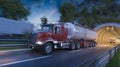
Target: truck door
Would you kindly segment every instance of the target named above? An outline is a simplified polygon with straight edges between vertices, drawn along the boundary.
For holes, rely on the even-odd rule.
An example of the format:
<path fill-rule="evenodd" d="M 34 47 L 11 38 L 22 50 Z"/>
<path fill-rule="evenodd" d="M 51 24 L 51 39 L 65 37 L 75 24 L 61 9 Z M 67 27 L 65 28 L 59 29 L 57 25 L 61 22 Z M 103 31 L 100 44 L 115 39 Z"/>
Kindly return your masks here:
<path fill-rule="evenodd" d="M 54 27 L 53 31 L 54 29 L 53 34 L 53 39 L 59 41 L 61 41 L 61 37 L 62 39 L 61 35 L 62 31 L 61 33 L 61 27 L 59 26 L 54 26 Z"/>

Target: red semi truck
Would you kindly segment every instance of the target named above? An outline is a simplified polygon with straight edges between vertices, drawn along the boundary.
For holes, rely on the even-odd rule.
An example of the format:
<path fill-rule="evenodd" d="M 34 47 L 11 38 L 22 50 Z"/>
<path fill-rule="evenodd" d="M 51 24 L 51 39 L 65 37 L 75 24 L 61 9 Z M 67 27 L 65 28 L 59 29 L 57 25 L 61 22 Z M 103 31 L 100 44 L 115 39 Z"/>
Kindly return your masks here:
<path fill-rule="evenodd" d="M 40 32 L 36 33 L 32 33 L 29 41 L 29 46 L 33 47 L 32 48 L 32 49 L 36 49 L 42 51 L 42 53 L 47 54 L 51 53 L 54 49 L 60 48 L 65 49 L 63 48 L 67 48 L 71 50 L 75 50 L 80 48 L 83 47 L 90 47 L 90 46 L 92 47 L 96 45 L 96 42 L 95 41 L 97 37 L 97 33 L 94 31 L 88 29 L 79 25 L 74 24 L 70 23 L 65 23 L 61 24 L 51 24 L 43 25 Z"/>

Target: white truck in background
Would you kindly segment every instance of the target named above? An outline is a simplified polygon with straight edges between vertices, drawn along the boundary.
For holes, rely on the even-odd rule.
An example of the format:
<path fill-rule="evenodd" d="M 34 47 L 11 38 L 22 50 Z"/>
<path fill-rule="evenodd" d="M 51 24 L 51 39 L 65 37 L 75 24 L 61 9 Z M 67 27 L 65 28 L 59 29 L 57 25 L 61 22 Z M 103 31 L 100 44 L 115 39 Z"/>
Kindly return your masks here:
<path fill-rule="evenodd" d="M 34 28 L 33 24 L 23 22 L 9 19 L 4 18 L 0 18 L 0 36 L 3 38 L 1 39 L 5 38 L 9 36 L 15 36 L 13 35 L 17 36 L 22 35 L 26 33 L 32 33 L 33 31 L 33 26 Z"/>

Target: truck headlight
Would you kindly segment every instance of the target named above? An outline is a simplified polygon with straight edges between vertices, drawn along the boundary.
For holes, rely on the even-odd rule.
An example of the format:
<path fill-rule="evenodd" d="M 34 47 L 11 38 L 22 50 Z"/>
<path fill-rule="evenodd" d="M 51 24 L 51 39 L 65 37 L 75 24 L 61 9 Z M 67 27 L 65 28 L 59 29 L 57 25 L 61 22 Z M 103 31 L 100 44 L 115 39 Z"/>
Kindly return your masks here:
<path fill-rule="evenodd" d="M 37 41 L 36 44 L 40 45 L 44 44 L 40 41 Z"/>

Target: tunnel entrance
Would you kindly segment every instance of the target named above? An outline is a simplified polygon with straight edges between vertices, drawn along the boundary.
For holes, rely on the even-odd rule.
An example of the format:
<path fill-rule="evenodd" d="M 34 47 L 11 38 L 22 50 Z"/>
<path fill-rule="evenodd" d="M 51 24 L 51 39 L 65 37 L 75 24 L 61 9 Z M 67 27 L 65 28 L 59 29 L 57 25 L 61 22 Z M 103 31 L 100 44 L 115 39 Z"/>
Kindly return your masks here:
<path fill-rule="evenodd" d="M 97 41 L 96 39 L 97 43 L 102 44 L 110 44 L 114 45 L 112 44 L 116 45 L 120 44 L 120 24 L 116 23 L 104 23 L 106 24 L 102 24 L 98 26 L 94 29 L 98 34 Z"/>

